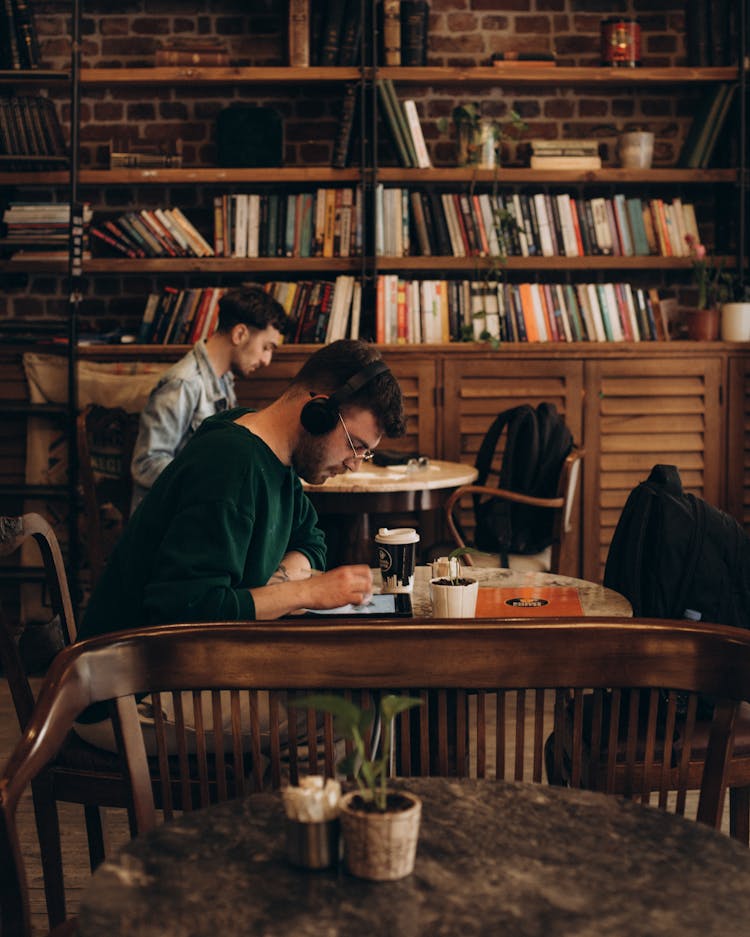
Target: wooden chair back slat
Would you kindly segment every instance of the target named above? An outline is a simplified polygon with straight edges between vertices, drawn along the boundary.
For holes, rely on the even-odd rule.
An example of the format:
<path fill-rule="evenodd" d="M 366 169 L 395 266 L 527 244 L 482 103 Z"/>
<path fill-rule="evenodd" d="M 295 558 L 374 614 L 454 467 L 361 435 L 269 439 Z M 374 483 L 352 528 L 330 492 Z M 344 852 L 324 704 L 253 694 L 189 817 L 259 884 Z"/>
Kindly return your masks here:
<path fill-rule="evenodd" d="M 644 790 L 663 792 L 666 771 L 678 811 L 685 811 L 684 790 L 700 788 L 698 819 L 716 826 L 720 819 L 738 709 L 750 696 L 750 634 L 743 630 L 698 623 L 655 620 L 585 619 L 462 622 L 433 620 L 358 624 L 338 620 L 307 623 L 176 625 L 133 630 L 82 642 L 60 652 L 49 669 L 29 724 L 0 777 L 0 903 L 5 919 L 17 919 L 27 896 L 24 877 L 14 869 L 19 856 L 14 814 L 21 794 L 59 750 L 79 713 L 94 703 L 114 699 L 115 722 L 130 781 L 137 830 L 151 829 L 155 821 L 154 796 L 134 697 L 151 693 L 155 728 L 164 752 L 156 761 L 166 774 L 161 796 L 168 810 L 179 790 L 183 810 L 234 791 L 244 773 L 252 772 L 254 789 L 276 788 L 312 769 L 333 775 L 337 744 L 332 723 L 295 709 L 294 700 L 311 692 L 338 692 L 373 711 L 382 692 L 410 693 L 424 700 L 422 706 L 398 715 L 395 729 L 413 771 L 492 777 L 534 779 L 550 732 L 555 731 L 546 762 L 550 780 L 584 784 L 586 772 L 599 771 L 597 786 L 606 793 L 623 791 L 645 802 Z M 715 718 L 701 761 L 691 754 L 698 695 L 717 699 Z M 689 703 L 671 742 L 677 692 Z M 236 777 L 223 784 L 224 754 L 231 751 Z M 228 725 L 226 740 L 195 739 L 196 731 L 219 737 L 218 723 Z M 158 715 L 170 702 L 175 721 L 168 725 Z M 598 743 L 603 763 L 601 768 L 590 757 Z M 646 741 L 627 725 L 644 724 Z M 487 732 L 493 702 L 495 731 Z M 261 732 L 267 701 L 269 725 Z"/>
<path fill-rule="evenodd" d="M 162 808 L 165 819 L 172 819 L 174 815 L 172 792 L 172 781 L 170 770 L 165 725 L 162 706 L 162 695 L 155 692 L 152 696 L 152 708 L 154 724 L 154 733 L 156 738 Z"/>
<path fill-rule="evenodd" d="M 658 805 L 662 810 L 667 808 L 670 785 L 670 767 L 672 763 L 674 746 L 674 739 L 677 711 L 677 694 L 669 692 L 664 731 L 664 750 L 661 769 L 659 777 L 660 781 L 658 789 Z"/>
<path fill-rule="evenodd" d="M 604 690 L 600 689 L 593 690 L 592 711 L 592 730 L 591 735 L 592 739 L 591 756 L 591 761 L 593 765 L 598 765 L 601 757 L 601 748 L 603 721 L 604 716 L 603 712 L 605 695 Z M 589 778 L 589 782 L 593 789 L 598 789 L 598 784 L 597 773 L 595 770 Z"/>

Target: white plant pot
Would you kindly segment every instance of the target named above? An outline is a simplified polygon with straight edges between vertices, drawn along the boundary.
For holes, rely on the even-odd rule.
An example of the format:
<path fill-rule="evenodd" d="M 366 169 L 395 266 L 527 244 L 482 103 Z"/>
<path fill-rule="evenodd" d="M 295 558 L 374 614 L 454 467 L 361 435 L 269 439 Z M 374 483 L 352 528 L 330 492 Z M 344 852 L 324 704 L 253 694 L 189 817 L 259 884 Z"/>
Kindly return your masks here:
<path fill-rule="evenodd" d="M 442 584 L 433 578 L 430 582 L 430 595 L 434 617 L 463 618 L 469 618 L 475 615 L 478 590 L 478 580 L 471 580 L 465 585 Z"/>
<path fill-rule="evenodd" d="M 750 342 L 750 302 L 733 302 L 723 304 L 721 308 L 721 337 L 722 341 L 741 342 Z"/>

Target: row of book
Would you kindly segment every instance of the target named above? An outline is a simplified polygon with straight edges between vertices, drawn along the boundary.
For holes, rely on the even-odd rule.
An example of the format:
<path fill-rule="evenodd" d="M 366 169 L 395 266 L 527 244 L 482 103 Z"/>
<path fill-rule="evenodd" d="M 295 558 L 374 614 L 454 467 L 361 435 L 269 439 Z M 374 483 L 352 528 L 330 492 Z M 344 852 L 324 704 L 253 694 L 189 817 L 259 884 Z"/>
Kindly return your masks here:
<path fill-rule="evenodd" d="M 40 67 L 40 53 L 31 9 L 27 0 L 5 0 L 0 6 L 0 69 L 7 70 L 35 69 Z"/>
<path fill-rule="evenodd" d="M 121 254 L 131 258 L 178 257 L 214 257 L 214 249 L 177 207 L 163 209 L 132 211 L 113 219 L 103 219 L 90 226 L 90 234 L 99 248 L 108 253 Z"/>
<path fill-rule="evenodd" d="M 284 341 L 294 343 L 326 343 L 347 337 L 358 338 L 361 306 L 361 282 L 352 275 L 341 275 L 332 280 L 271 281 L 264 288 L 279 301 L 290 317 L 291 323 Z M 213 334 L 217 327 L 219 301 L 225 292 L 224 288 L 210 287 L 181 290 L 168 286 L 161 292 L 149 293 L 136 340 L 140 344 L 192 344 Z"/>
<path fill-rule="evenodd" d="M 68 164 L 67 147 L 54 104 L 48 97 L 35 95 L 0 96 L 0 166 L 7 170 L 46 170 Z"/>
<path fill-rule="evenodd" d="M 739 38 L 741 21 L 741 7 L 744 0 L 686 0 L 685 14 L 688 64 L 700 67 L 733 65 L 738 63 Z"/>
<path fill-rule="evenodd" d="M 288 0 L 288 58 L 290 66 L 354 66 L 360 63 L 362 24 L 362 0 Z M 380 65 L 426 65 L 428 15 L 429 6 L 426 0 L 379 0 L 377 11 L 380 42 L 378 52 Z"/>
<path fill-rule="evenodd" d="M 3 211 L 4 240 L 6 244 L 31 249 L 42 249 L 59 245 L 67 247 L 70 236 L 70 203 L 11 201 Z M 88 202 L 82 206 L 82 217 L 84 241 L 87 240 L 93 210 Z"/>
<path fill-rule="evenodd" d="M 441 192 L 434 189 L 407 189 L 380 185 L 376 186 L 376 253 L 380 256 L 551 256 L 580 257 L 593 255 L 687 257 L 690 252 L 685 236 L 689 234 L 701 243 L 694 205 L 676 197 L 669 201 L 662 199 L 644 199 L 617 194 L 612 197 L 577 198 L 567 193 L 552 194 L 543 192 L 502 194 L 461 192 Z"/>
<path fill-rule="evenodd" d="M 288 11 L 288 35 L 289 65 L 298 67 L 317 66 L 354 66 L 360 63 L 362 23 L 361 11 L 362 5 L 360 0 L 289 0 Z"/>
<path fill-rule="evenodd" d="M 216 256 L 231 257 L 346 257 L 362 254 L 362 213 L 361 190 L 350 187 L 323 188 L 311 192 L 259 194 L 255 193 L 218 196 L 214 199 L 214 249 Z"/>
<path fill-rule="evenodd" d="M 628 283 L 595 283 L 567 284 L 488 281 L 406 280 L 394 274 L 382 274 L 377 279 L 375 336 L 378 343 L 442 343 L 465 340 L 495 340 L 513 342 L 606 342 L 668 340 L 668 302 L 659 299 L 657 291 L 634 288 Z"/>

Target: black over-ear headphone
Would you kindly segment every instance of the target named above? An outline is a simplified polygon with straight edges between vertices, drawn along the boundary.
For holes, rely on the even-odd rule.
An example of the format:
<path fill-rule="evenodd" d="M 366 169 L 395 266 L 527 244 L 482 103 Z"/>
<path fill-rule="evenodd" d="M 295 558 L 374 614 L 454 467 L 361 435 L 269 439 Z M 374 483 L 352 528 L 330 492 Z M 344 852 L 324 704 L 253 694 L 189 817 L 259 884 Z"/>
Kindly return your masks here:
<path fill-rule="evenodd" d="M 329 395 L 314 395 L 311 400 L 304 405 L 301 412 L 300 418 L 303 428 L 313 435 L 323 435 L 332 431 L 338 422 L 340 405 L 348 400 L 360 389 L 377 376 L 390 370 L 382 360 L 372 361 L 362 369 L 354 374 L 346 383 Z"/>

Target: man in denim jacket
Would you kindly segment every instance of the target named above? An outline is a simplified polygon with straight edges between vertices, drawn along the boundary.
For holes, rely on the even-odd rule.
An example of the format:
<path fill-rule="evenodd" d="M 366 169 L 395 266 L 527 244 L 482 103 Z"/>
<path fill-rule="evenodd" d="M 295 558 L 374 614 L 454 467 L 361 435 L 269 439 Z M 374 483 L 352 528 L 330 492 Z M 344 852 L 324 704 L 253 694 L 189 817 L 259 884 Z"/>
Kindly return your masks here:
<path fill-rule="evenodd" d="M 164 469 L 176 456 L 205 418 L 236 406 L 237 402 L 234 386 L 234 374 L 245 377 L 258 368 L 268 366 L 289 320 L 282 306 L 259 286 L 251 285 L 227 291 L 220 300 L 217 331 L 206 340 L 198 342 L 189 353 L 169 369 L 154 388 L 142 413 L 131 465 L 133 481 L 132 513 Z"/>

